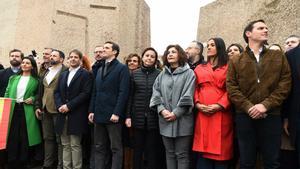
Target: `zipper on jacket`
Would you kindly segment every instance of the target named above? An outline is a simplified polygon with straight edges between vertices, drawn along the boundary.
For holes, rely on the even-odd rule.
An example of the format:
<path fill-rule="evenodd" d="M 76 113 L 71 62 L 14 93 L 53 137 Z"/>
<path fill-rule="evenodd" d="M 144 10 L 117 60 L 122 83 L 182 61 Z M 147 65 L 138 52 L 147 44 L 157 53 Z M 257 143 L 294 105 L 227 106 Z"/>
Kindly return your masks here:
<path fill-rule="evenodd" d="M 260 80 L 259 70 L 260 64 L 259 62 L 261 61 L 261 58 L 259 54 L 259 61 L 257 61 L 256 57 L 253 52 L 254 51 L 250 51 L 250 58 L 251 56 L 254 60 L 255 65 L 256 81 L 257 82 L 256 85 L 256 92 L 255 90 L 256 99 L 259 100 L 259 94 L 257 89 L 259 88 Z"/>
<path fill-rule="evenodd" d="M 259 76 L 260 63 L 256 61 L 256 69 L 257 79 L 257 83 L 260 83 L 260 74 Z"/>
<path fill-rule="evenodd" d="M 259 61 L 258 62 L 255 55 L 252 50 L 251 52 L 250 50 L 252 57 L 253 57 L 255 61 L 255 65 L 256 77 L 257 80 L 256 80 L 258 84 L 260 83 L 259 68 L 260 66 L 261 57 L 260 53 L 258 57 L 259 57 Z"/>
<path fill-rule="evenodd" d="M 149 93 L 148 90 L 149 92 L 148 85 L 148 77 L 149 73 L 150 72 L 146 71 L 146 97 L 147 95 L 146 99 L 150 98 L 149 97 Z M 144 105 L 145 119 L 146 121 L 147 119 L 148 114 L 146 110 L 147 110 L 146 106 L 148 105 Z"/>
<path fill-rule="evenodd" d="M 259 87 L 260 89 L 260 75 L 261 67 L 261 63 L 263 60 L 262 56 L 263 52 L 260 52 L 259 55 L 259 62 L 257 64 L 257 68 L 256 66 L 257 72 L 257 84 L 258 82 L 257 87 L 258 89 L 256 93 L 257 93 L 257 99 L 260 100 L 261 100 L 261 93 L 258 91 L 260 91 Z"/>

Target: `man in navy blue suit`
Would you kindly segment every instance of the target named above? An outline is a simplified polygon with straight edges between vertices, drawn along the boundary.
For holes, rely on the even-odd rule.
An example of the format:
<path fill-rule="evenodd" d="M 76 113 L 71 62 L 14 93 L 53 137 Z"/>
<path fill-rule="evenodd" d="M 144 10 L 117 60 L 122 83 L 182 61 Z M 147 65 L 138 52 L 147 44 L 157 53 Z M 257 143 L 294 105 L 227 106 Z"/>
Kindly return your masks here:
<path fill-rule="evenodd" d="M 127 66 L 121 63 L 116 59 L 118 55 L 120 50 L 118 45 L 113 42 L 109 41 L 104 44 L 103 59 L 105 59 L 105 65 L 99 68 L 95 80 L 90 107 L 89 121 L 94 123 L 95 157 L 95 165 L 96 169 L 104 169 L 106 156 L 108 155 L 107 148 L 110 144 L 112 155 L 112 169 L 121 169 L 123 161 L 122 134 L 121 135 L 122 127 L 122 120 L 125 114 L 125 106 L 127 102 L 129 91 L 129 87 L 130 77 L 129 72 Z"/>
<path fill-rule="evenodd" d="M 57 119 L 55 127 L 57 132 L 60 136 L 61 141 L 63 149 L 63 169 L 82 169 L 82 153 L 81 142 L 82 134 L 86 131 L 88 122 L 87 118 L 88 114 L 88 108 L 93 81 L 92 75 L 87 71 L 80 67 L 82 60 L 83 55 L 79 50 L 73 49 L 69 54 L 68 59 L 70 67 L 68 71 L 64 71 L 59 78 L 58 85 L 54 93 L 56 107 L 59 113 Z"/>

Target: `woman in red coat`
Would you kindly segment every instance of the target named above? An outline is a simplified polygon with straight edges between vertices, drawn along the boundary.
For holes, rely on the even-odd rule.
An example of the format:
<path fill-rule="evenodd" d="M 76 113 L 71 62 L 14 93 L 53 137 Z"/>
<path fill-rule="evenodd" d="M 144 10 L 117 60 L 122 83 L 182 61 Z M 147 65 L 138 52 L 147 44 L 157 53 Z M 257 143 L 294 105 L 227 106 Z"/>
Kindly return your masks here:
<path fill-rule="evenodd" d="M 226 88 L 226 78 L 228 55 L 227 55 L 224 41 L 220 38 L 212 38 L 208 41 L 207 52 L 208 62 L 205 64 L 198 65 L 195 70 L 196 80 L 196 88 L 194 96 L 195 106 L 198 111 L 196 118 L 194 135 L 193 150 L 200 153 L 197 162 L 197 169 L 211 169 L 213 168 L 224 169 L 228 167 L 227 161 L 231 159 L 233 155 L 233 126 L 232 115 L 230 111 L 230 103 L 228 99 Z"/>

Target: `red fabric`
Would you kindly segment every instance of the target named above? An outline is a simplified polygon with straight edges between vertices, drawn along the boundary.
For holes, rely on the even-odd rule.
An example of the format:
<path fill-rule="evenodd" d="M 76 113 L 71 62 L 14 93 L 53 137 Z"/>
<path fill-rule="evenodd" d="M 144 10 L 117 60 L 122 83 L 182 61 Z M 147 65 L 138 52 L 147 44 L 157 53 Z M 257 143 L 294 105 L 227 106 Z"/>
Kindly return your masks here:
<path fill-rule="evenodd" d="M 12 100 L 8 98 L 0 98 L 0 117 L 0 150 L 5 149 L 6 147 L 7 137 L 8 131 L 9 119 L 10 115 L 11 105 Z"/>
<path fill-rule="evenodd" d="M 233 124 L 232 115 L 230 111 L 230 103 L 227 95 L 226 86 L 226 81 L 227 65 L 213 70 L 211 63 L 206 64 L 197 66 L 195 70 L 196 80 L 196 88 L 194 96 L 196 102 L 207 105 L 214 104 L 220 104 L 225 109 L 210 116 L 207 115 L 199 111 L 196 116 L 193 147 L 193 150 L 202 153 L 203 157 L 216 160 L 228 160 L 232 158 L 233 154 Z"/>

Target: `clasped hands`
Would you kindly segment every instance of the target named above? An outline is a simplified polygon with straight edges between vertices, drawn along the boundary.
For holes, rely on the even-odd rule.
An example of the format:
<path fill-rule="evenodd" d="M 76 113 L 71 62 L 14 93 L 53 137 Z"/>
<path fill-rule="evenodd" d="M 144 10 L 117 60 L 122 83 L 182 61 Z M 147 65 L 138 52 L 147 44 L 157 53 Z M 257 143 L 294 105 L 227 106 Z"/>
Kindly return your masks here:
<path fill-rule="evenodd" d="M 175 112 L 169 112 L 171 111 L 164 109 L 166 110 L 162 110 L 161 113 L 161 114 L 165 120 L 171 122 L 171 121 L 175 121 L 177 117 L 176 116 L 174 113 Z"/>
<path fill-rule="evenodd" d="M 267 116 L 266 111 L 267 111 L 266 107 L 262 104 L 257 104 L 253 106 L 248 110 L 248 112 L 249 116 L 253 119 L 261 119 L 266 117 Z"/>
<path fill-rule="evenodd" d="M 203 105 L 205 104 L 196 103 L 196 106 L 195 107 L 200 111 L 209 116 L 215 113 L 216 112 L 217 112 L 223 109 L 223 107 L 221 105 L 217 104 Z"/>

